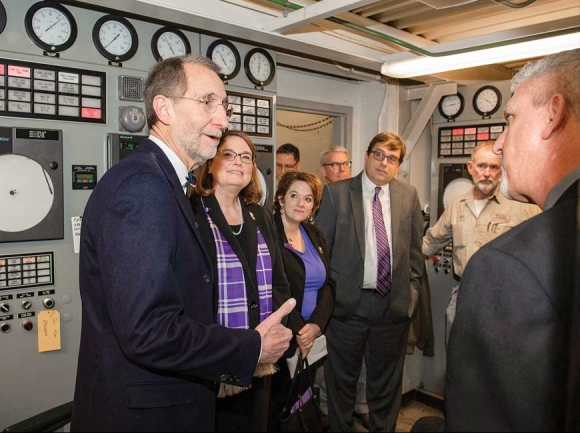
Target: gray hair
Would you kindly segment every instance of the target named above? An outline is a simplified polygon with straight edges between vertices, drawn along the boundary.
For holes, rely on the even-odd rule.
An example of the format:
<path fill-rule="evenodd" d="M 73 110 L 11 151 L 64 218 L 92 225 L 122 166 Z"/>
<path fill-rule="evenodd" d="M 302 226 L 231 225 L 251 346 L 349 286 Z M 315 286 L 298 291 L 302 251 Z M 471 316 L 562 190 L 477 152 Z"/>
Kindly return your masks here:
<path fill-rule="evenodd" d="M 536 62 L 527 63 L 513 78 L 511 88 L 512 94 L 515 93 L 521 84 L 530 79 L 544 78 L 550 74 L 554 75 L 547 81 L 544 92 L 536 97 L 534 101 L 534 105 L 543 105 L 555 93 L 559 93 L 563 94 L 567 103 L 575 114 L 576 119 L 580 121 L 580 85 L 578 84 L 580 79 L 580 48 L 561 52 L 548 56 Z"/>
<path fill-rule="evenodd" d="M 348 150 L 343 146 L 333 146 L 325 150 L 320 153 L 320 165 L 322 166 L 328 162 L 327 155 L 335 152 L 344 153 L 348 156 Z"/>
<path fill-rule="evenodd" d="M 190 54 L 182 56 L 172 57 L 162 61 L 153 66 L 149 73 L 144 86 L 144 99 L 149 130 L 159 120 L 153 106 L 153 100 L 158 95 L 162 95 L 167 97 L 176 96 L 183 96 L 187 91 L 187 76 L 184 68 L 184 64 L 189 63 L 202 66 L 219 75 L 221 68 L 210 59 L 196 55 Z"/>

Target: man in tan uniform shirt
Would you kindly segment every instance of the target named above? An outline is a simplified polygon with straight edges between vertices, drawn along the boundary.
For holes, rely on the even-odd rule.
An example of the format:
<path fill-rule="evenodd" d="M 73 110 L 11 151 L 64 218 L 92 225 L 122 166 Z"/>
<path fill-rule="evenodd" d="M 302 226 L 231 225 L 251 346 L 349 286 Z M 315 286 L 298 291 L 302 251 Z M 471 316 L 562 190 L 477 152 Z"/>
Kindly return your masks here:
<path fill-rule="evenodd" d="M 466 194 L 455 198 L 447 207 L 435 225 L 428 230 L 423 238 L 422 251 L 425 256 L 430 257 L 439 251 L 452 240 L 453 242 L 453 267 L 454 279 L 459 282 L 469 258 L 482 246 L 518 224 L 539 213 L 540 209 L 536 206 L 507 199 L 500 193 L 499 186 L 501 174 L 501 164 L 499 156 L 493 153 L 493 141 L 488 141 L 478 145 L 474 150 L 471 159 L 467 164 L 468 171 L 472 177 L 474 185 L 473 189 Z M 456 302 L 459 283 L 452 290 L 450 302 L 446 312 L 446 343 L 455 315 Z"/>

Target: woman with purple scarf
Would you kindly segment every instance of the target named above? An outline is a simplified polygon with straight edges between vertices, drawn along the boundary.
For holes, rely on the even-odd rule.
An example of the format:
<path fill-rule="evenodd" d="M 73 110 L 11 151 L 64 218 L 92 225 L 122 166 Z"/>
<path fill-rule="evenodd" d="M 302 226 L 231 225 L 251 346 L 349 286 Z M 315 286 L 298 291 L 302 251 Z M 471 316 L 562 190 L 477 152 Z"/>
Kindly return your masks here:
<path fill-rule="evenodd" d="M 258 205 L 262 196 L 262 192 L 255 162 L 256 154 L 255 148 L 248 135 L 238 131 L 227 131 L 221 138 L 215 158 L 206 162 L 201 168 L 195 194 L 191 198 L 192 205 L 197 225 L 209 254 L 214 260 L 214 307 L 216 322 L 229 328 L 253 329 L 290 297 L 289 284 L 285 276 L 275 228 L 270 213 Z M 216 431 L 267 431 L 271 389 L 271 375 L 277 370 L 273 364 L 266 364 L 267 368 L 257 369 L 250 388 L 241 388 L 231 384 L 231 377 L 223 377 L 230 384 L 221 383 L 216 410 Z M 299 320 L 291 313 L 288 317 L 289 322 Z"/>

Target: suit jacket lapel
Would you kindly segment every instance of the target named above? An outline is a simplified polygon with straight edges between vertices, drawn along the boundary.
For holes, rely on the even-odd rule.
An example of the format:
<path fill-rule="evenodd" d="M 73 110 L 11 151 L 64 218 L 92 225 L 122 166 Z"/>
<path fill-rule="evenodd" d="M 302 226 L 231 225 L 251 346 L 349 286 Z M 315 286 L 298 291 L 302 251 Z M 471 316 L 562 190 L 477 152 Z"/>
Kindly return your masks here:
<path fill-rule="evenodd" d="M 139 146 L 138 151 L 143 151 L 149 154 L 157 164 L 171 186 L 174 197 L 180 210 L 184 216 L 197 242 L 204 253 L 208 261 L 212 263 L 209 259 L 209 255 L 199 234 L 190 202 L 184 193 L 182 184 L 180 183 L 175 171 L 169 160 L 162 150 L 156 144 L 149 140 L 146 140 Z"/>
<path fill-rule="evenodd" d="M 397 250 L 393 247 L 397 244 L 399 229 L 402 206 L 402 199 L 401 192 L 399 188 L 399 181 L 395 179 L 392 180 L 389 187 L 390 191 L 391 213 L 391 234 L 392 232 L 391 248 L 392 252 Z M 395 264 L 396 257 L 394 253 L 392 253 L 393 261 L 393 268 Z"/>
<path fill-rule="evenodd" d="M 351 183 L 350 196 L 355 227 L 358 239 L 361 257 L 364 263 L 365 255 L 365 235 L 364 212 L 362 185 L 362 173 L 354 178 Z"/>

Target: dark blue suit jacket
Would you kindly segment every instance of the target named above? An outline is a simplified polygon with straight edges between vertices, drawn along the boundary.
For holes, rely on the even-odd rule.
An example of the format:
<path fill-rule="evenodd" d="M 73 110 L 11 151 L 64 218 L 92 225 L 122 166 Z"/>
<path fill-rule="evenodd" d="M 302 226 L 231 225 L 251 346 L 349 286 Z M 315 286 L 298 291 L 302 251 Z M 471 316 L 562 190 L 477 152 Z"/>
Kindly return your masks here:
<path fill-rule="evenodd" d="M 83 215 L 80 260 L 80 286 L 83 316 L 81 339 L 72 423 L 72 431 L 211 431 L 214 427 L 216 382 L 223 381 L 245 386 L 250 384 L 261 350 L 260 336 L 256 330 L 232 330 L 214 324 L 213 268 L 196 228 L 191 207 L 173 167 L 161 149 L 147 139 L 140 147 L 106 173 L 93 192 Z"/>

